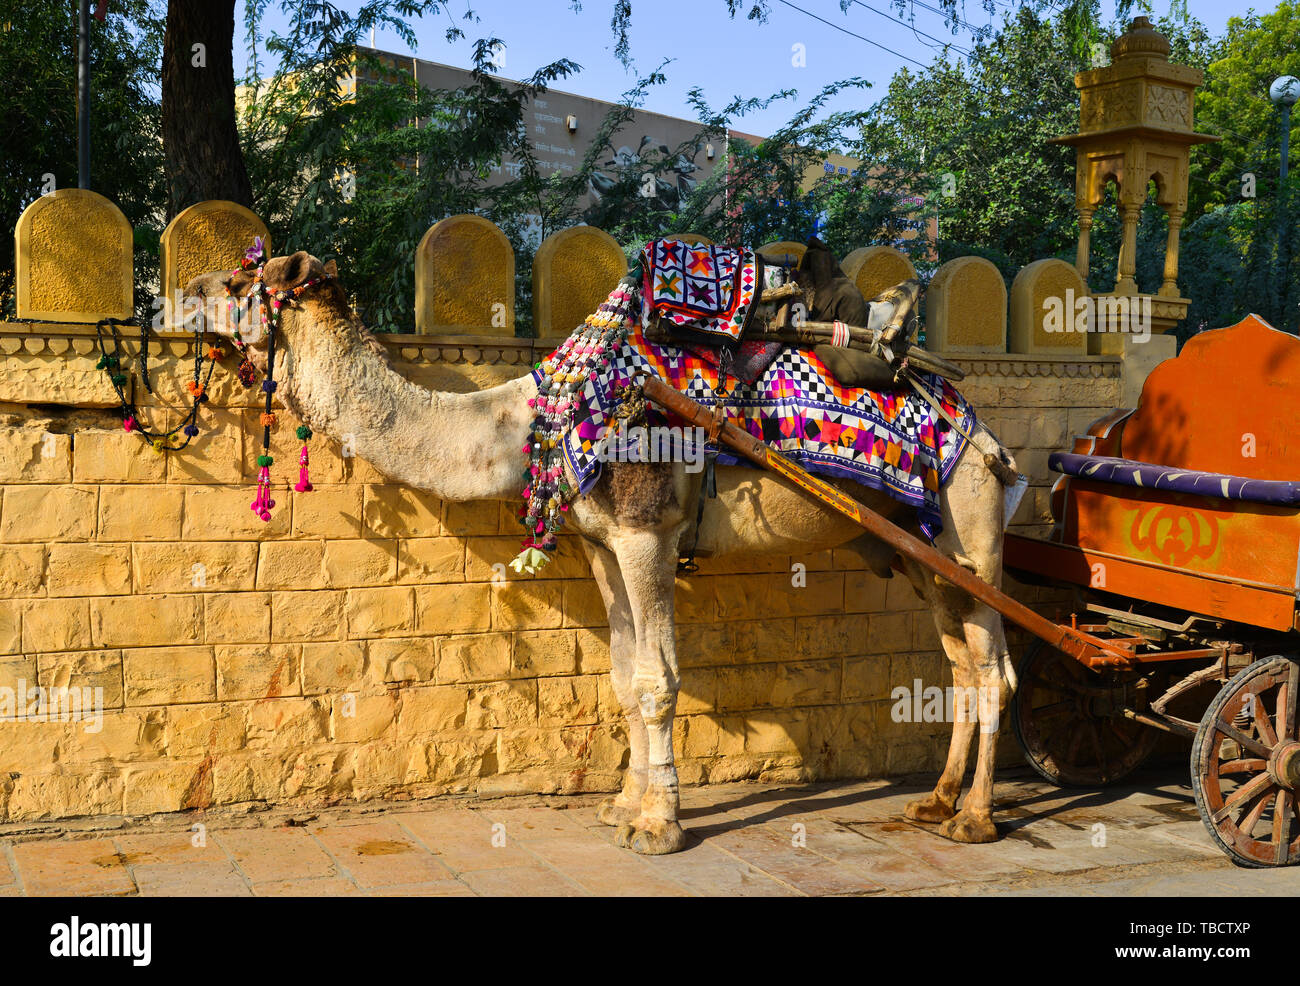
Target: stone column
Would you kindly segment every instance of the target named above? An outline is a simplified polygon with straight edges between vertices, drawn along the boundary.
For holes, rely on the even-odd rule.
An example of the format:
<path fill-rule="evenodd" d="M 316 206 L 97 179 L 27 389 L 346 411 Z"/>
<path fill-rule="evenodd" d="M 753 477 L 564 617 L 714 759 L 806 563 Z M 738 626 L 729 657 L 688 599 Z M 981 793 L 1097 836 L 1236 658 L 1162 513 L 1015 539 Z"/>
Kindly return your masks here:
<path fill-rule="evenodd" d="M 1090 235 L 1094 210 L 1088 207 L 1080 206 L 1079 211 L 1079 234 L 1075 266 L 1081 278 L 1087 283 L 1089 275 L 1090 245 Z"/>
<path fill-rule="evenodd" d="M 1117 276 L 1114 293 L 1132 295 L 1137 294 L 1136 269 L 1137 226 L 1140 213 L 1140 204 L 1122 204 L 1121 211 L 1123 227 L 1121 247 L 1119 255 Z"/>
<path fill-rule="evenodd" d="M 1168 229 L 1165 253 L 1163 281 L 1158 295 L 1169 297 L 1179 297 L 1177 281 L 1179 254 L 1179 238 L 1183 214 L 1181 210 L 1171 208 L 1166 210 L 1168 218 Z"/>

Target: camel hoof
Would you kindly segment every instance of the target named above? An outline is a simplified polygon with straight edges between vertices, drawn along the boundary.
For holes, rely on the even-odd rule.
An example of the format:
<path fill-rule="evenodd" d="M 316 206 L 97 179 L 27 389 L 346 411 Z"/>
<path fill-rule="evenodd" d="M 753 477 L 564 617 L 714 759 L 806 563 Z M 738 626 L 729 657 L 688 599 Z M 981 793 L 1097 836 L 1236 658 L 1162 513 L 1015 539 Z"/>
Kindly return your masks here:
<path fill-rule="evenodd" d="M 635 833 L 634 828 L 630 821 L 618 824 L 615 839 L 616 844 L 621 848 L 630 848 L 632 838 Z"/>
<path fill-rule="evenodd" d="M 621 825 L 616 836 L 616 842 L 620 847 L 627 848 L 641 855 L 663 855 L 678 852 L 685 847 L 685 834 L 679 823 L 673 820 L 638 818 L 633 823 Z"/>
<path fill-rule="evenodd" d="M 637 814 L 637 810 L 620 806 L 615 798 L 608 798 L 601 802 L 597 811 L 598 820 L 605 825 L 617 827 L 634 820 Z"/>
<path fill-rule="evenodd" d="M 976 816 L 963 810 L 941 825 L 938 830 L 938 834 L 953 841 L 963 843 L 990 843 L 998 840 L 997 828 L 988 816 Z"/>
<path fill-rule="evenodd" d="M 940 800 L 934 793 L 912 801 L 907 804 L 904 811 L 905 817 L 911 820 L 929 823 L 938 823 L 943 822 L 953 817 L 955 813 L 954 807 Z"/>

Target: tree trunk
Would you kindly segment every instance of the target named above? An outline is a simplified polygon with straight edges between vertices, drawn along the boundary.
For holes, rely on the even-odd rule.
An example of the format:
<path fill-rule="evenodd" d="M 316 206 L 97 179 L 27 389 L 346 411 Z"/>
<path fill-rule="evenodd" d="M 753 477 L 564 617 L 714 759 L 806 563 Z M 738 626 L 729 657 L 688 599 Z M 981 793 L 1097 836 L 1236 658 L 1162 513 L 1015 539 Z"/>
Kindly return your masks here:
<path fill-rule="evenodd" d="M 162 130 L 168 191 L 168 220 L 188 206 L 208 199 L 224 199 L 252 207 L 252 193 L 236 129 L 232 49 L 235 0 L 168 0 L 162 71 Z"/>

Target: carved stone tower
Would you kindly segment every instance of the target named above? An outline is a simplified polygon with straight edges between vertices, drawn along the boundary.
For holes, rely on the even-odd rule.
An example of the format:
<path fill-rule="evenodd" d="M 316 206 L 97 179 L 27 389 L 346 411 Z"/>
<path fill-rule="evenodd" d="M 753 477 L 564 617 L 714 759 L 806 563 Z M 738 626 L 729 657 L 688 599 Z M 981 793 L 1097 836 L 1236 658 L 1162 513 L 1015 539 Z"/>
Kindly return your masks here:
<path fill-rule="evenodd" d="M 1204 78 L 1200 69 L 1169 63 L 1170 42 L 1153 28 L 1147 17 L 1136 17 L 1127 32 L 1111 45 L 1111 65 L 1078 73 L 1074 81 L 1080 92 L 1080 132 L 1050 141 L 1076 147 L 1076 199 L 1080 228 L 1075 268 L 1087 281 L 1092 217 L 1103 201 L 1107 182 L 1117 183 L 1122 235 L 1113 297 L 1137 301 L 1150 298 L 1153 333 L 1165 333 L 1184 317 L 1190 301 L 1181 297 L 1177 284 L 1180 227 L 1187 207 L 1189 151 L 1192 145 L 1221 139 L 1193 131 L 1193 94 Z M 1156 201 L 1169 217 L 1163 279 L 1157 295 L 1140 295 L 1135 277 L 1138 219 L 1152 179 L 1157 187 Z M 1113 351 L 1101 339 L 1098 351 Z"/>

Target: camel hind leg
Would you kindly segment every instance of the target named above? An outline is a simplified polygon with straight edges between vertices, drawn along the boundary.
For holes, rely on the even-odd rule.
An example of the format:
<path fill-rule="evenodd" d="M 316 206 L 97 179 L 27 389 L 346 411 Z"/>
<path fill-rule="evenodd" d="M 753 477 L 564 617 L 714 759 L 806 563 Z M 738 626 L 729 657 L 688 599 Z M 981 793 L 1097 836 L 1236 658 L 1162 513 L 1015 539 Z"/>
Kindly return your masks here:
<path fill-rule="evenodd" d="M 908 573 L 921 586 L 933 609 L 943 644 L 952 665 L 955 691 L 953 732 L 946 766 L 933 793 L 909 806 L 909 817 L 942 820 L 939 833 L 960 842 L 990 842 L 998 838 L 991 814 L 997 739 L 1015 680 L 1006 670 L 1010 664 L 1001 615 L 928 571 Z M 936 538 L 935 546 L 985 581 L 1000 587 L 1003 522 L 1003 486 L 983 464 L 979 450 L 966 448 L 941 497 L 944 531 Z M 960 810 L 944 820 L 940 817 L 955 807 L 963 782 L 971 741 L 978 725 L 977 759 L 971 789 Z"/>
<path fill-rule="evenodd" d="M 904 817 L 918 821 L 933 823 L 945 822 L 956 814 L 956 805 L 962 790 L 969 754 L 977 724 L 966 703 L 954 702 L 954 719 L 945 767 L 933 792 L 907 803 Z M 955 694 L 959 697 L 967 695 L 975 683 L 975 676 L 968 650 L 962 621 L 948 611 L 928 571 L 910 561 L 906 563 L 906 573 L 921 597 L 930 603 L 942 645 L 950 663 Z"/>

